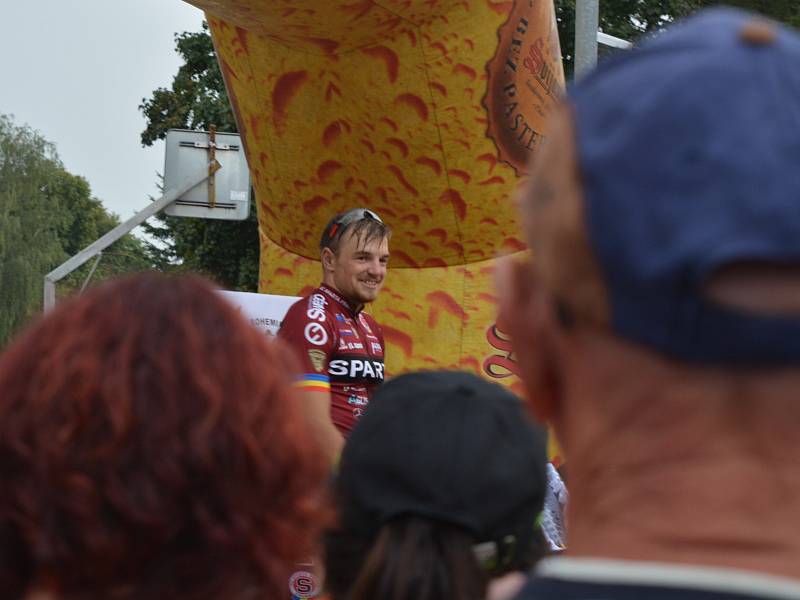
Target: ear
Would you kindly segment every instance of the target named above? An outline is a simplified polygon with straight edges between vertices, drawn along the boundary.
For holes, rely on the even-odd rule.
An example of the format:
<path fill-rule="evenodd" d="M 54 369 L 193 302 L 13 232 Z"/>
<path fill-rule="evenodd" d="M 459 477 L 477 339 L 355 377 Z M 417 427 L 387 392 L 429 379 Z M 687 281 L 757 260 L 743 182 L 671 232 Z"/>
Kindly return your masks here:
<path fill-rule="evenodd" d="M 519 367 L 520 376 L 526 388 L 528 406 L 535 418 L 544 423 L 552 422 L 559 409 L 562 388 L 557 350 L 553 337 L 556 333 L 552 310 L 548 302 L 548 294 L 543 288 L 535 271 L 528 263 L 512 257 L 497 260 L 495 275 L 499 301 L 498 322 L 503 330 L 510 333 L 515 357 Z"/>
<path fill-rule="evenodd" d="M 336 262 L 336 255 L 330 248 L 326 247 L 321 250 L 321 260 L 324 271 L 334 271 Z"/>

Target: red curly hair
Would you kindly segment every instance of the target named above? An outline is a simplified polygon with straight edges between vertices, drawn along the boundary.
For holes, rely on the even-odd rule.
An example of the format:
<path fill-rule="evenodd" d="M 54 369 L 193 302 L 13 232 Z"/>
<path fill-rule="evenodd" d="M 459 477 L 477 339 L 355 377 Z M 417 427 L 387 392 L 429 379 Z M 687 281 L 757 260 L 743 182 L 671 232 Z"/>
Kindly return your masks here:
<path fill-rule="evenodd" d="M 5 598 L 19 598 L 38 586 L 62 598 L 136 598 L 159 599 L 280 598 L 288 596 L 287 581 L 297 562 L 307 559 L 327 518 L 324 490 L 327 468 L 322 453 L 308 436 L 291 387 L 292 370 L 286 350 L 249 325 L 209 284 L 198 278 L 143 274 L 106 284 L 68 302 L 30 328 L 6 349 L 0 360 L 0 583 Z"/>

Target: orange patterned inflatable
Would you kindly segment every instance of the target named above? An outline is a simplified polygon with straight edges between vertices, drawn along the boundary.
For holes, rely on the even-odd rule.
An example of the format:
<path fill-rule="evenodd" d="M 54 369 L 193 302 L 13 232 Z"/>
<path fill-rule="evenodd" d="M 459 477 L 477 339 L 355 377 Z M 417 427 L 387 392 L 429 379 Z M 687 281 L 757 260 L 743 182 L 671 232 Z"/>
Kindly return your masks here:
<path fill-rule="evenodd" d="M 376 210 L 394 229 L 389 273 L 383 293 L 371 310 L 386 331 L 388 372 L 392 375 L 411 368 L 459 368 L 471 370 L 516 387 L 515 366 L 505 334 L 496 329 L 492 271 L 494 257 L 524 250 L 510 196 L 529 159 L 547 134 L 547 115 L 564 84 L 552 1 L 432 0 L 190 0 L 206 12 L 245 146 L 258 203 L 261 238 L 260 291 L 296 295 L 321 280 L 317 243 L 322 226 L 336 212 L 359 204 Z"/>

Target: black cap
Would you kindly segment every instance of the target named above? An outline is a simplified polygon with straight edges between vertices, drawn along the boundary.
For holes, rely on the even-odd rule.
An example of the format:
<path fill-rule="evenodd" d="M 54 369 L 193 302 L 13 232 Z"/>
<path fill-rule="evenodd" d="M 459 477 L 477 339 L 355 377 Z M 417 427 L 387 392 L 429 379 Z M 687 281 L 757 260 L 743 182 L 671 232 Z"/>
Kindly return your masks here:
<path fill-rule="evenodd" d="M 542 509 L 545 486 L 546 434 L 529 420 L 519 400 L 505 388 L 464 372 L 419 372 L 394 378 L 378 389 L 365 413 L 352 432 L 343 450 L 337 484 L 340 503 L 342 528 L 371 539 L 388 520 L 405 515 L 421 516 L 462 527 L 473 534 L 481 560 L 489 570 L 515 563 L 528 554 L 537 537 L 536 520 Z"/>

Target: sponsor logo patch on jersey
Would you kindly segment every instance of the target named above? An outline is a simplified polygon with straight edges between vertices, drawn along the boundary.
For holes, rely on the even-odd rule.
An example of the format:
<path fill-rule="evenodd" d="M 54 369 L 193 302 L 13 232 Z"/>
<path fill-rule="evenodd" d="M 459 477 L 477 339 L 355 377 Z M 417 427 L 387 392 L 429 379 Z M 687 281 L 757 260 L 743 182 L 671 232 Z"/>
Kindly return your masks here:
<path fill-rule="evenodd" d="M 306 314 L 309 319 L 316 321 L 324 322 L 326 319 L 325 311 L 326 299 L 320 294 L 312 294 L 309 299 L 308 309 Z"/>
<path fill-rule="evenodd" d="M 289 583 L 289 589 L 293 599 L 306 599 L 315 597 L 318 592 L 318 586 L 316 577 L 311 572 L 305 571 L 297 571 L 290 576 Z"/>
<path fill-rule="evenodd" d="M 324 368 L 325 364 L 326 354 L 321 350 L 316 349 L 308 350 L 308 356 L 310 361 L 314 368 L 318 372 L 322 372 Z"/>
<path fill-rule="evenodd" d="M 350 395 L 347 400 L 348 404 L 356 406 L 366 406 L 369 402 L 368 398 L 362 396 Z"/>
<path fill-rule="evenodd" d="M 315 345 L 321 346 L 327 343 L 328 339 L 328 335 L 324 327 L 320 323 L 314 322 L 310 322 L 305 326 L 304 333 L 306 340 Z"/>
<path fill-rule="evenodd" d="M 377 342 L 371 342 L 371 348 L 373 352 L 378 354 L 382 354 L 382 346 Z"/>
<path fill-rule="evenodd" d="M 340 322 L 345 322 L 346 320 L 346 319 L 343 314 L 339 313 L 338 312 L 335 316 L 336 320 Z"/>
<path fill-rule="evenodd" d="M 382 381 L 384 378 L 384 365 L 382 361 L 356 358 L 349 358 L 345 359 L 336 359 L 329 362 L 328 371 L 330 375 L 354 379 L 358 378 L 363 379 L 372 379 Z"/>

